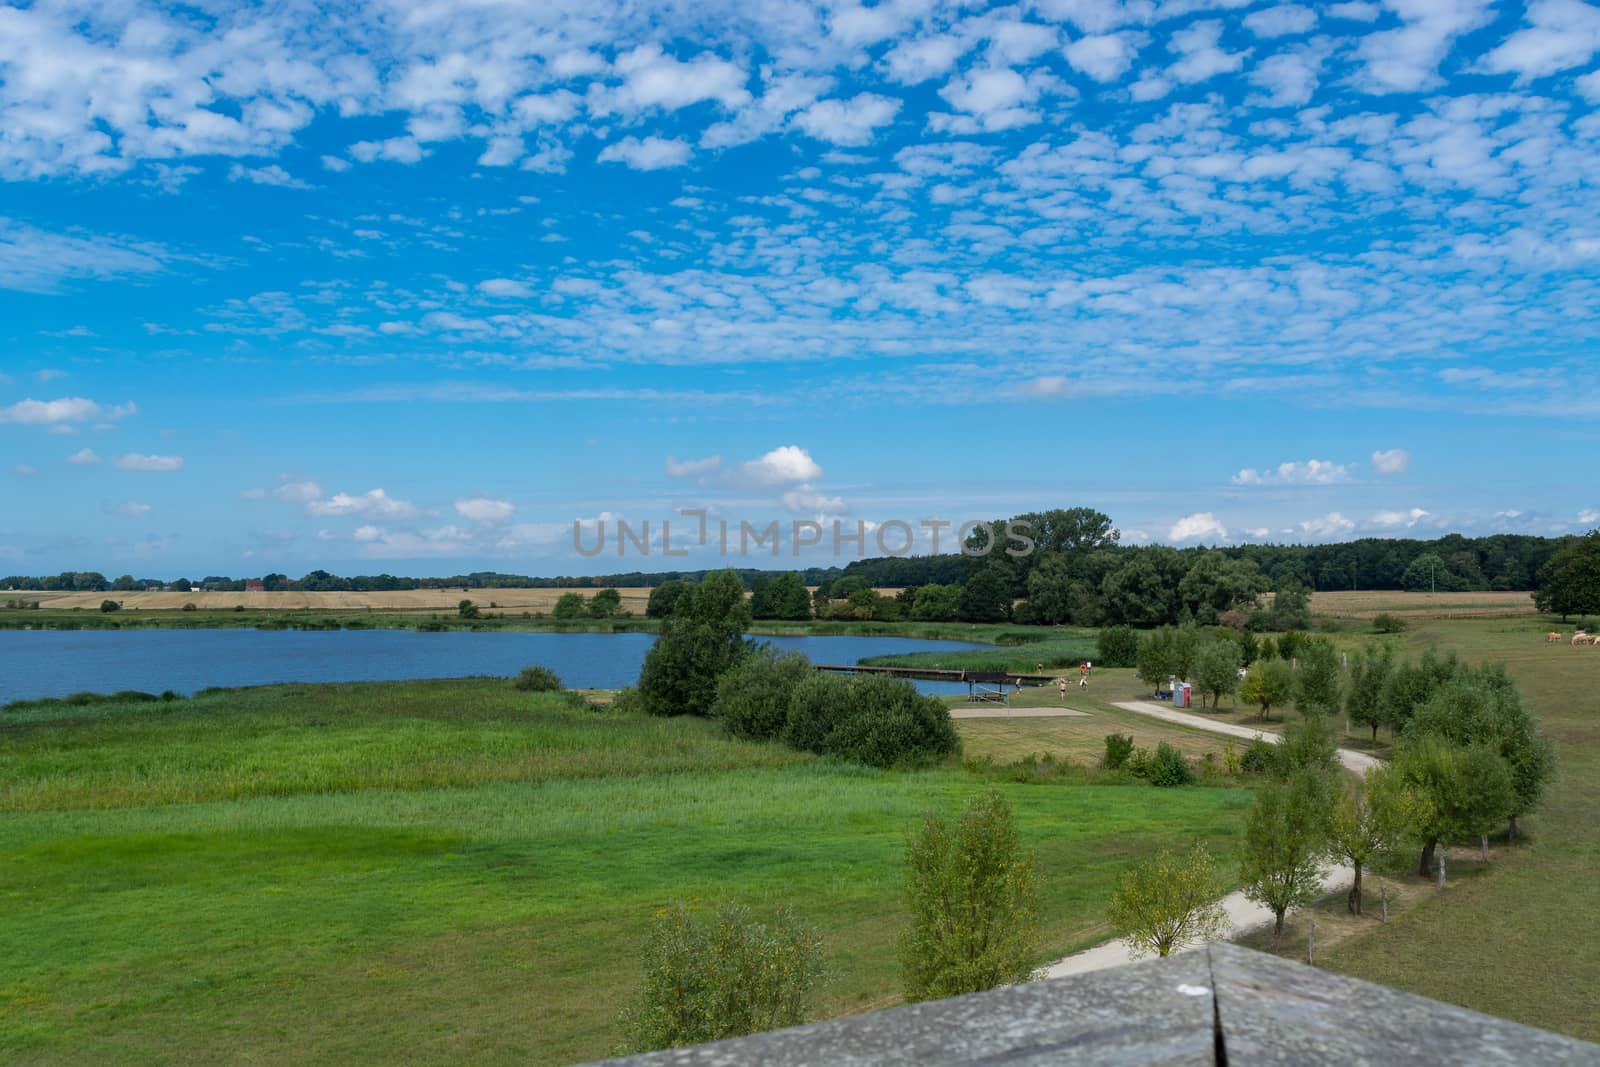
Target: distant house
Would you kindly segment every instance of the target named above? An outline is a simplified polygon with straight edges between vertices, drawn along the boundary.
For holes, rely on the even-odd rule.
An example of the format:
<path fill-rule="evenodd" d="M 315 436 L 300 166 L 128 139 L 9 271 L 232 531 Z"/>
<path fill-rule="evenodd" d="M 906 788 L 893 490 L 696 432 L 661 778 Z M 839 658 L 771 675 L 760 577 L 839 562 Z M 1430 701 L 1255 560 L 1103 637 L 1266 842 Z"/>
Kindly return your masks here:
<path fill-rule="evenodd" d="M 261 579 L 247 579 L 245 582 L 245 592 L 265 592 L 264 581 Z"/>

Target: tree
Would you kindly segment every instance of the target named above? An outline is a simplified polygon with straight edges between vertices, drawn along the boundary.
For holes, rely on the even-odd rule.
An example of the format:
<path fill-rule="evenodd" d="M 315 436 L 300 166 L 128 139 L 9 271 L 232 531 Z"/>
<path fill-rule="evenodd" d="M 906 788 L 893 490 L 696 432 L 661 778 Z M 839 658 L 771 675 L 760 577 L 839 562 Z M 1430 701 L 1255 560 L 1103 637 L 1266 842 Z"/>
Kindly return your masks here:
<path fill-rule="evenodd" d="M 1460 591 L 1466 588 L 1466 583 L 1452 572 L 1445 560 L 1435 553 L 1425 553 L 1412 560 L 1402 575 L 1401 584 L 1405 590 L 1415 592 L 1447 592 Z"/>
<path fill-rule="evenodd" d="M 671 615 L 679 598 L 694 587 L 693 583 L 680 580 L 666 581 L 652 589 L 647 602 L 646 616 L 650 618 L 664 618 Z"/>
<path fill-rule="evenodd" d="M 1034 622 L 1045 625 L 1057 625 L 1071 620 L 1075 600 L 1076 585 L 1066 560 L 1060 553 L 1051 552 L 1035 562 L 1026 582 L 1027 602 L 1034 614 Z"/>
<path fill-rule="evenodd" d="M 1208 693 L 1211 697 L 1213 710 L 1219 708 L 1221 696 L 1234 692 L 1240 685 L 1239 672 L 1242 657 L 1239 645 L 1232 640 L 1215 640 L 1206 644 L 1201 650 L 1195 664 L 1195 677 L 1204 698 Z"/>
<path fill-rule="evenodd" d="M 458 616 L 464 619 L 474 619 L 479 618 L 481 613 L 479 608 L 469 599 L 462 599 L 458 605 Z"/>
<path fill-rule="evenodd" d="M 1379 727 L 1385 720 L 1383 702 L 1384 690 L 1394 669 L 1393 651 L 1387 646 L 1367 646 L 1352 658 L 1343 696 L 1344 713 L 1351 724 L 1370 728 L 1375 741 Z"/>
<path fill-rule="evenodd" d="M 811 618 L 811 605 L 810 596 L 799 574 L 792 572 L 785 572 L 775 577 L 765 585 L 763 602 L 758 609 L 755 602 L 756 598 L 752 596 L 752 615 L 756 618 L 765 618 L 795 620 L 803 620 Z"/>
<path fill-rule="evenodd" d="M 1197 843 L 1189 853 L 1181 856 L 1165 849 L 1121 875 L 1112 899 L 1109 918 L 1113 928 L 1135 957 L 1151 953 L 1165 957 L 1187 945 L 1215 940 L 1225 934 L 1231 925 L 1218 899 L 1227 892 L 1213 857 L 1202 844 Z"/>
<path fill-rule="evenodd" d="M 1337 779 L 1337 792 L 1329 812 L 1328 833 L 1330 857 L 1353 868 L 1353 884 L 1347 896 L 1347 911 L 1357 915 L 1362 914 L 1362 869 L 1375 858 L 1388 853 L 1400 842 L 1406 826 L 1415 818 L 1412 813 L 1413 793 L 1386 788 L 1381 774 L 1375 770 L 1367 773 L 1363 788 L 1359 790 L 1346 779 Z"/>
<path fill-rule="evenodd" d="M 1014 521 L 1028 523 L 1029 534 L 1036 544 L 1036 552 L 1051 552 L 1064 554 L 1071 557 L 1115 546 L 1120 536 L 1110 517 L 1092 508 L 1077 507 L 1068 509 L 1054 509 L 1020 515 Z"/>
<path fill-rule="evenodd" d="M 1031 978 L 1036 944 L 1037 891 L 1032 854 L 1024 852 L 1014 815 L 1002 794 L 993 790 L 970 801 L 954 827 L 929 814 L 907 848 L 907 897 L 913 921 L 899 943 L 905 999 L 914 1002 L 982 991 Z"/>
<path fill-rule="evenodd" d="M 1008 582 L 1000 568 L 991 564 L 981 568 L 968 579 L 958 599 L 957 615 L 960 620 L 966 622 L 999 622 L 1010 618 L 1012 596 Z"/>
<path fill-rule="evenodd" d="M 812 994 L 823 973 L 821 936 L 784 909 L 769 923 L 755 922 L 745 907 L 724 905 L 708 916 L 699 917 L 680 904 L 658 915 L 643 949 L 644 982 L 636 1001 L 620 1019 L 635 1052 L 696 1044 L 796 1025 L 804 1021 Z"/>
<path fill-rule="evenodd" d="M 103 599 L 98 610 L 103 613 L 111 613 L 121 610 L 121 603 L 110 599 Z"/>
<path fill-rule="evenodd" d="M 1309 603 L 1309 594 L 1303 584 L 1296 578 L 1287 578 L 1279 581 L 1270 609 L 1266 612 L 1266 622 L 1269 628 L 1278 632 L 1309 629 L 1312 621 Z"/>
<path fill-rule="evenodd" d="M 1574 541 L 1558 551 L 1539 571 L 1534 603 L 1538 611 L 1560 615 L 1563 620 L 1574 614 L 1584 615 L 1600 613 L 1600 528 Z"/>
<path fill-rule="evenodd" d="M 1170 572 L 1171 560 L 1161 553 L 1171 552 L 1174 559 L 1179 557 L 1170 549 L 1152 548 L 1138 551 L 1104 579 L 1101 590 L 1105 600 L 1105 610 L 1111 621 L 1141 627 L 1162 625 L 1176 621 L 1178 613 L 1177 580 Z"/>
<path fill-rule="evenodd" d="M 1241 697 L 1248 703 L 1257 705 L 1260 709 L 1260 719 L 1267 721 L 1272 706 L 1284 703 L 1293 697 L 1295 682 L 1294 673 L 1289 664 L 1281 659 L 1272 658 L 1259 660 L 1251 665 L 1241 685 Z"/>
<path fill-rule="evenodd" d="M 769 646 L 764 646 L 722 674 L 717 683 L 715 699 L 710 712 L 733 736 L 754 740 L 770 740 L 780 737 L 786 724 L 791 695 L 799 684 L 813 672 L 808 658 L 800 653 L 780 654 Z"/>
<path fill-rule="evenodd" d="M 717 679 L 749 651 L 743 634 L 751 621 L 742 583 L 732 569 L 712 573 L 691 592 L 681 596 L 671 616 L 664 620 L 661 634 L 647 655 L 637 684 L 645 711 L 653 715 L 708 714 L 715 697 Z"/>
<path fill-rule="evenodd" d="M 1137 674 L 1140 679 L 1155 687 L 1158 692 L 1175 674 L 1175 653 L 1172 628 L 1163 628 L 1146 634 L 1140 642 L 1137 660 Z"/>
<path fill-rule="evenodd" d="M 1246 896 L 1270 909 L 1274 916 L 1274 948 L 1281 937 L 1287 911 L 1315 900 L 1321 889 L 1321 860 L 1326 848 L 1326 815 L 1322 806 L 1324 792 L 1315 775 L 1302 773 L 1287 781 L 1271 781 L 1259 788 L 1246 822 L 1241 868 Z"/>
<path fill-rule="evenodd" d="M 1132 667 L 1137 665 L 1140 645 L 1138 634 L 1129 626 L 1113 626 L 1102 629 L 1097 636 L 1097 664 L 1107 667 Z"/>
<path fill-rule="evenodd" d="M 1296 675 L 1295 698 L 1297 708 L 1303 712 L 1326 713 L 1338 708 L 1341 690 L 1341 671 L 1339 654 L 1330 641 L 1323 639 L 1314 639 L 1306 642 L 1299 651 Z"/>
<path fill-rule="evenodd" d="M 1173 670 L 1179 680 L 1188 681 L 1192 675 L 1199 657 L 1201 646 L 1201 638 L 1199 630 L 1194 624 L 1190 623 L 1172 629 L 1172 643 Z"/>
<path fill-rule="evenodd" d="M 1267 590 L 1267 583 L 1252 560 L 1230 559 L 1223 551 L 1211 550 L 1201 554 L 1179 583 L 1178 593 L 1183 606 L 1199 623 L 1213 626 L 1222 614 L 1238 608 L 1254 608 L 1260 594 Z"/>
<path fill-rule="evenodd" d="M 1459 747 L 1434 734 L 1424 734 L 1404 742 L 1387 772 L 1397 778 L 1391 787 L 1412 793 L 1413 805 L 1408 831 L 1421 845 L 1418 868 L 1419 876 L 1428 877 L 1434 866 L 1436 849 L 1440 843 L 1483 832 L 1509 814 L 1515 803 L 1510 774 L 1504 760 L 1485 746 Z"/>
<path fill-rule="evenodd" d="M 592 618 L 609 618 L 621 614 L 621 597 L 619 591 L 615 588 L 607 587 L 598 591 L 589 600 L 586 607 L 587 614 Z"/>
<path fill-rule="evenodd" d="M 131 575 L 127 574 L 120 576 L 111 583 L 111 590 L 121 592 L 133 591 L 139 588 L 139 585 Z"/>
<path fill-rule="evenodd" d="M 961 586 L 954 584 L 929 584 L 920 587 L 916 590 L 911 611 L 911 618 L 920 621 L 952 621 L 956 619 L 958 603 L 961 593 Z"/>
<path fill-rule="evenodd" d="M 1322 781 L 1326 793 L 1329 782 L 1338 771 L 1340 766 L 1336 737 L 1325 715 L 1311 711 L 1298 722 L 1289 724 L 1278 747 L 1278 765 L 1281 775 L 1286 777 L 1301 772 L 1305 772 Z"/>
<path fill-rule="evenodd" d="M 578 619 L 586 616 L 587 610 L 583 596 L 575 591 L 564 594 L 558 598 L 552 610 L 553 617 L 557 619 Z"/>

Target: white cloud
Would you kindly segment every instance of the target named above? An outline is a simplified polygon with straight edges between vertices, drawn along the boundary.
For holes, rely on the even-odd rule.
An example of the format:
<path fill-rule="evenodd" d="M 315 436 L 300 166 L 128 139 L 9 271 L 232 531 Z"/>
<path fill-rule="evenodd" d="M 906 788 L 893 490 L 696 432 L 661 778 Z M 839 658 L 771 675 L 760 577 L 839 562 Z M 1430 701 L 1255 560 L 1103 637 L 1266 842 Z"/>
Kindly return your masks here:
<path fill-rule="evenodd" d="M 1071 66 L 1097 82 L 1108 83 L 1120 79 L 1132 65 L 1144 40 L 1143 35 L 1142 34 L 1091 35 L 1080 38 L 1065 46 L 1064 55 Z"/>
<path fill-rule="evenodd" d="M 45 368 L 35 372 L 34 377 L 43 384 L 55 379 L 67 376 L 68 372 L 52 368 Z M 75 336 L 93 336 L 92 331 L 85 331 L 80 327 L 64 332 L 68 335 Z"/>
<path fill-rule="evenodd" d="M 1181 542 L 1202 539 L 1213 543 L 1225 541 L 1228 537 L 1228 530 L 1212 512 L 1193 513 L 1180 519 L 1169 529 L 1167 540 L 1175 542 Z"/>
<path fill-rule="evenodd" d="M 1415 507 L 1405 511 L 1382 511 L 1375 514 L 1371 520 L 1371 525 L 1385 529 L 1401 527 L 1409 528 L 1414 527 L 1421 521 L 1431 515 L 1429 511 Z"/>
<path fill-rule="evenodd" d="M 259 487 L 251 487 L 240 491 L 239 495 L 241 499 L 256 500 L 265 498 L 267 494 L 266 489 Z"/>
<path fill-rule="evenodd" d="M 620 162 L 634 170 L 649 171 L 672 168 L 684 165 L 692 157 L 692 148 L 687 141 L 650 136 L 642 139 L 629 136 L 602 149 L 596 158 L 600 162 Z"/>
<path fill-rule="evenodd" d="M 30 477 L 38 473 L 37 468 L 25 463 L 19 463 L 14 466 L 13 471 L 15 475 L 22 477 Z"/>
<path fill-rule="evenodd" d="M 718 454 L 701 459 L 680 461 L 669 455 L 665 461 L 665 473 L 670 477 L 695 477 L 713 473 L 721 467 L 722 459 Z"/>
<path fill-rule="evenodd" d="M 228 180 L 236 182 L 243 181 L 249 183 L 302 190 L 313 188 L 310 184 L 289 174 L 285 169 L 276 164 L 251 169 L 235 162 L 228 170 Z"/>
<path fill-rule="evenodd" d="M 406 520 L 418 517 L 422 513 L 412 503 L 389 497 L 383 489 L 376 488 L 364 494 L 354 495 L 341 492 L 325 499 L 313 499 L 306 501 L 305 508 L 309 515 L 326 516 L 372 515 L 377 517 Z"/>
<path fill-rule="evenodd" d="M 177 456 L 150 455 L 134 453 L 127 453 L 112 460 L 113 465 L 119 469 L 144 472 L 167 472 L 179 470 L 184 466 L 184 458 Z"/>
<path fill-rule="evenodd" d="M 78 465 L 92 465 L 102 463 L 101 459 L 95 452 L 88 448 L 85 448 L 67 457 L 67 462 Z"/>
<path fill-rule="evenodd" d="M 486 295 L 501 298 L 525 298 L 533 295 L 533 289 L 526 283 L 506 278 L 492 278 L 479 283 L 478 289 Z"/>
<path fill-rule="evenodd" d="M 613 68 L 624 80 L 621 86 L 594 104 L 599 115 L 615 110 L 631 113 L 654 108 L 677 110 L 700 102 L 714 100 L 731 111 L 748 103 L 752 97 L 744 87 L 747 76 L 740 67 L 709 55 L 685 63 L 663 53 L 657 44 L 640 45 L 617 58 Z"/>
<path fill-rule="evenodd" d="M 26 399 L 0 409 L 0 424 L 55 425 L 115 420 L 137 412 L 135 404 L 107 406 L 79 396 L 48 401 Z"/>
<path fill-rule="evenodd" d="M 162 246 L 104 235 L 53 233 L 0 217 L 0 288 L 39 293 L 55 293 L 68 281 L 91 281 L 152 275 L 163 271 L 174 256 Z M 4 141 L 0 139 L 0 174 L 4 174 Z M 6 112 L 0 106 L 0 123 Z"/>
<path fill-rule="evenodd" d="M 114 513 L 131 518 L 139 518 L 144 516 L 152 510 L 149 504 L 131 500 L 114 505 L 111 509 Z"/>
<path fill-rule="evenodd" d="M 1309 519 L 1298 523 L 1298 528 L 1304 536 L 1313 540 L 1330 540 L 1346 536 L 1356 529 L 1356 522 L 1336 511 L 1321 517 Z"/>
<path fill-rule="evenodd" d="M 1361 38 L 1356 53 L 1364 63 L 1357 84 L 1369 93 L 1414 92 L 1430 87 L 1439 81 L 1438 68 L 1457 37 L 1481 26 L 1491 18 L 1491 8 L 1487 0 L 1388 0 L 1388 6 L 1399 15 L 1404 24 L 1399 28 L 1371 33 Z"/>
<path fill-rule="evenodd" d="M 295 503 L 308 503 L 322 497 L 323 490 L 317 482 L 309 480 L 293 479 L 285 477 L 280 479 L 280 483 L 273 491 L 273 495 L 279 499 Z"/>
<path fill-rule="evenodd" d="M 473 497 L 455 500 L 454 507 L 458 514 L 475 522 L 498 523 L 508 521 L 515 512 L 515 507 L 510 501 L 486 497 Z"/>
<path fill-rule="evenodd" d="M 1406 473 L 1409 469 L 1411 458 L 1410 454 L 1406 449 L 1395 449 L 1375 451 L 1371 457 L 1372 466 L 1377 473 L 1383 475 L 1393 475 Z"/>
<path fill-rule="evenodd" d="M 871 141 L 875 130 L 891 123 L 901 107 L 899 100 L 871 93 L 863 92 L 849 99 L 826 99 L 813 104 L 795 116 L 793 123 L 811 137 L 844 146 L 865 145 Z"/>
<path fill-rule="evenodd" d="M 1229 53 L 1219 47 L 1223 24 L 1215 19 L 1194 23 L 1171 34 L 1171 46 L 1182 56 L 1165 71 L 1167 76 L 1181 83 L 1190 84 L 1208 80 L 1220 74 L 1240 70 L 1249 52 Z"/>
<path fill-rule="evenodd" d="M 892 79 L 901 84 L 916 84 L 947 73 L 967 48 L 966 44 L 957 37 L 946 35 L 935 36 L 901 42 L 885 55 L 884 60 Z"/>
<path fill-rule="evenodd" d="M 1516 32 L 1483 58 L 1482 65 L 1485 70 L 1496 73 L 1516 72 L 1525 79 L 1543 77 L 1587 63 L 1600 48 L 1600 8 L 1577 0 L 1533 0 L 1527 7 L 1525 17 L 1530 26 Z"/>
<path fill-rule="evenodd" d="M 1578 524 L 1586 526 L 1591 526 L 1600 522 L 1600 509 L 1589 508 L 1582 511 L 1578 514 L 1577 519 Z"/>
<path fill-rule="evenodd" d="M 1244 486 L 1283 485 L 1326 485 L 1348 481 L 1349 471 L 1347 467 L 1332 461 L 1312 459 L 1302 462 L 1292 461 L 1279 464 L 1276 468 L 1263 471 L 1252 468 L 1241 469 L 1232 479 L 1233 484 Z"/>
<path fill-rule="evenodd" d="M 1258 10 L 1245 17 L 1242 23 L 1256 36 L 1262 38 L 1274 38 L 1291 35 L 1303 35 L 1316 26 L 1317 16 L 1312 9 L 1295 4 L 1282 4 L 1277 6 Z"/>
<path fill-rule="evenodd" d="M 821 478 L 823 471 L 806 450 L 797 446 L 789 445 L 776 448 L 757 459 L 742 463 L 728 473 L 728 480 L 735 485 L 748 488 L 766 488 L 795 483 L 813 482 Z"/>
<path fill-rule="evenodd" d="M 802 484 L 784 493 L 782 499 L 784 506 L 790 511 L 796 514 L 841 514 L 848 510 L 845 501 L 837 495 L 829 495 L 817 490 L 809 484 Z"/>
<path fill-rule="evenodd" d="M 411 136 L 398 136 L 379 141 L 361 141 L 350 146 L 349 153 L 356 160 L 365 163 L 384 161 L 406 164 L 414 164 L 420 161 L 426 154 L 416 138 Z"/>

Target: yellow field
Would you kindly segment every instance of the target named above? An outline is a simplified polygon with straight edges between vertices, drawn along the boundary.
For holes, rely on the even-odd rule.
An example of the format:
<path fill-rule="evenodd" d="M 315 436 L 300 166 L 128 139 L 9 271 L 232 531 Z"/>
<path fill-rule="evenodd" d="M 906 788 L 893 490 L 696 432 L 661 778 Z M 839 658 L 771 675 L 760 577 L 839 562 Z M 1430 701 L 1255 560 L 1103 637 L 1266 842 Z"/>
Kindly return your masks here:
<path fill-rule="evenodd" d="M 25 593 L 29 599 L 39 599 L 42 609 L 97 609 L 103 600 L 112 599 L 122 603 L 124 610 L 181 610 L 185 603 L 194 603 L 198 609 L 229 610 L 242 604 L 247 610 L 353 610 L 395 612 L 424 612 L 455 611 L 461 599 L 470 599 L 485 612 L 549 612 L 562 594 L 576 591 L 588 599 L 596 589 L 475 589 L 464 592 L 459 588 L 364 592 L 121 592 Z M 643 615 L 651 590 L 647 588 L 619 588 L 624 609 Z"/>
<path fill-rule="evenodd" d="M 1369 619 L 1380 613 L 1420 618 L 1462 618 L 1532 614 L 1534 610 L 1531 595 L 1526 592 L 1417 593 L 1388 590 L 1372 591 L 1334 591 L 1313 593 L 1311 605 L 1314 614 L 1340 618 Z"/>

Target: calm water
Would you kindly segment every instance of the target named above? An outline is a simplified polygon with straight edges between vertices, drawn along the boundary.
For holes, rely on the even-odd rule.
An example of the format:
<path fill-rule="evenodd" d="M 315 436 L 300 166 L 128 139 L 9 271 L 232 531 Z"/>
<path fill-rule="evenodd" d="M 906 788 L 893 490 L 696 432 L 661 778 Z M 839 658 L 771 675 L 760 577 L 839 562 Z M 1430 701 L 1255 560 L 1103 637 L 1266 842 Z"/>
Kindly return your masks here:
<path fill-rule="evenodd" d="M 157 693 L 169 689 L 185 695 L 210 686 L 230 687 L 286 682 L 375 681 L 480 675 L 512 675 L 526 665 L 547 665 L 572 688 L 617 688 L 634 683 L 654 634 L 413 632 L 400 630 L 290 631 L 240 629 L 148 630 L 104 631 L 0 631 L 0 702 L 64 695 L 82 691 L 108 692 L 131 689 Z M 882 637 L 801 636 L 760 638 L 781 649 L 801 651 L 817 663 L 855 663 L 870 656 L 934 650 L 954 651 L 985 647 L 970 643 Z M 918 683 L 925 692 L 966 692 L 964 687 L 947 683 Z"/>

